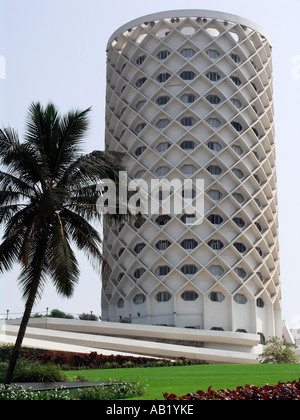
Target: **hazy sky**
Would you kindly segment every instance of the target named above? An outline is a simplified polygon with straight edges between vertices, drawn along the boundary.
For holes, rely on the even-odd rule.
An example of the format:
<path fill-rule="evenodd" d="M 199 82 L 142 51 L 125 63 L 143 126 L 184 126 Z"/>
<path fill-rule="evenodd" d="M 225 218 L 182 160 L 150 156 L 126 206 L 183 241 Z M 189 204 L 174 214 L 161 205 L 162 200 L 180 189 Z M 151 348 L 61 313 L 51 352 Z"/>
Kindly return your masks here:
<path fill-rule="evenodd" d="M 84 109 L 92 105 L 90 133 L 86 145 L 86 150 L 103 149 L 104 141 L 106 62 L 105 50 L 108 39 L 114 31 L 127 22 L 147 14 L 176 9 L 210 9 L 207 2 L 170 0 L 145 2 L 139 0 L 106 2 L 102 0 L 0 0 L 0 126 L 13 126 L 22 136 L 26 111 L 30 102 L 39 100 L 44 104 L 52 100 L 63 113 L 74 108 Z M 279 1 L 275 0 L 214 0 L 213 9 L 238 15 L 253 21 L 265 29 L 272 39 L 273 50 L 275 117 L 279 211 L 281 275 L 283 302 L 283 319 L 287 320 L 290 327 L 300 327 L 300 283 L 299 279 L 300 249 L 298 239 L 300 235 L 299 224 L 295 222 L 300 206 L 300 189 L 298 179 L 300 163 L 300 136 L 299 131 L 300 109 L 299 95 L 300 91 L 300 0 Z M 66 312 L 76 313 L 89 312 L 100 314 L 100 300 L 101 288 L 100 279 L 83 257 L 81 261 L 81 280 L 71 301 L 58 298 L 51 286 L 46 288 L 42 300 L 35 305 L 35 311 L 58 308 Z M 23 302 L 16 282 L 18 270 L 13 271 L 0 277 L 0 317 L 9 309 L 11 314 L 23 312 Z"/>

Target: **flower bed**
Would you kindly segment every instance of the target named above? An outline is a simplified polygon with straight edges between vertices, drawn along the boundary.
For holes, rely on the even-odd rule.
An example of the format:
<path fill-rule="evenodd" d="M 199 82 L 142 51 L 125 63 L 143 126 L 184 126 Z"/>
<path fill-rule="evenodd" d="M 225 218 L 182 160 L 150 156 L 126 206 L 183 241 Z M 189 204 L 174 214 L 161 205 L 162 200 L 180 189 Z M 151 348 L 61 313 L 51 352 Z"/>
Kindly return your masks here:
<path fill-rule="evenodd" d="M 121 355 L 105 355 L 95 352 L 75 354 L 74 353 L 49 351 L 40 349 L 36 349 L 22 348 L 20 358 L 43 363 L 52 363 L 63 367 L 66 369 L 72 368 L 76 369 L 81 368 L 93 368 L 108 369 L 112 368 L 145 367 L 179 366 L 184 366 L 194 364 L 203 364 L 206 362 L 196 361 L 192 361 L 189 359 L 181 357 L 173 361 L 166 359 L 162 359 Z M 12 348 L 11 346 L 2 346 L 0 349 L 0 362 L 8 361 Z"/>
<path fill-rule="evenodd" d="M 298 381 L 288 382 L 284 383 L 280 382 L 275 386 L 267 385 L 260 387 L 253 386 L 248 384 L 244 387 L 238 386 L 236 390 L 222 389 L 217 392 L 213 391 L 210 386 L 207 392 L 200 390 L 195 393 L 191 393 L 180 397 L 175 394 L 164 394 L 164 398 L 167 400 L 300 400 L 300 380 Z"/>

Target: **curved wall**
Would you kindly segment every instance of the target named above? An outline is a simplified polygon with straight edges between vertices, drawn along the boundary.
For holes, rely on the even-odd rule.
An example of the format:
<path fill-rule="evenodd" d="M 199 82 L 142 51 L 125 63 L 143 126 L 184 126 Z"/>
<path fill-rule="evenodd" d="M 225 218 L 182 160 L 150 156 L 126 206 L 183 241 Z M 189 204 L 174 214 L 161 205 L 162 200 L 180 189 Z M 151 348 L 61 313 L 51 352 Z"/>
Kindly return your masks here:
<path fill-rule="evenodd" d="M 128 176 L 149 181 L 154 178 L 181 179 L 203 179 L 205 188 L 203 223 L 191 225 L 196 220 L 173 213 L 168 218 L 150 214 L 144 216 L 144 223 L 104 224 L 104 253 L 112 269 L 110 276 L 103 278 L 102 307 L 103 320 L 116 321 L 131 318 L 133 323 L 162 324 L 198 328 L 263 334 L 265 338 L 275 335 L 281 336 L 280 291 L 273 101 L 272 78 L 272 48 L 264 31 L 247 20 L 223 13 L 197 10 L 166 12 L 140 18 L 124 26 L 114 33 L 109 42 L 107 52 L 106 137 L 106 150 L 126 152 Z"/>

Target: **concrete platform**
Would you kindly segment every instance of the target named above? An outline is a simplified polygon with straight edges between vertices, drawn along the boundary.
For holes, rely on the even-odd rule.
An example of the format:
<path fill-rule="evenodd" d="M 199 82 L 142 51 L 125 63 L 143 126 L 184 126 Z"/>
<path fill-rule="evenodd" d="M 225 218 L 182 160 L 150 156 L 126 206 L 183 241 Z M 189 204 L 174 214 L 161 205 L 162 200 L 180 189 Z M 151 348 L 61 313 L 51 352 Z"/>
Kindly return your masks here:
<path fill-rule="evenodd" d="M 256 364 L 260 348 L 258 335 L 220 331 L 210 331 L 160 326 L 115 323 L 47 318 L 32 318 L 30 322 L 23 342 L 24 346 L 47 349 L 54 351 L 65 351 L 77 353 L 88 353 L 93 351 L 107 355 L 113 354 L 174 359 L 180 357 L 184 357 L 194 360 L 199 360 L 214 363 L 229 363 L 234 364 L 247 363 Z M 0 321 L 0 343 L 13 344 L 17 334 L 20 320 L 11 320 L 7 321 Z"/>

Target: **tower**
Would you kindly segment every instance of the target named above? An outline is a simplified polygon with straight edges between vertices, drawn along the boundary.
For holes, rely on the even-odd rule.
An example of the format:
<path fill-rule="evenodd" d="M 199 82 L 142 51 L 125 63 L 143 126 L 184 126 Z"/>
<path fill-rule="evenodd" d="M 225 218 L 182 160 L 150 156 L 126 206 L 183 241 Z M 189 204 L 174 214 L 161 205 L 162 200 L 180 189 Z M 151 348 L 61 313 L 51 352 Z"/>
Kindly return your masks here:
<path fill-rule="evenodd" d="M 107 50 L 106 149 L 126 153 L 128 176 L 133 179 L 200 179 L 204 180 L 204 220 L 197 225 L 193 214 L 144 215 L 143 220 L 119 224 L 104 222 L 104 253 L 111 268 L 111 274 L 103 279 L 102 304 L 102 319 L 110 321 L 126 321 L 129 317 L 133 323 L 152 324 L 261 334 L 265 338 L 275 335 L 281 336 L 281 301 L 279 261 L 272 76 L 272 49 L 268 35 L 257 25 L 245 19 L 224 13 L 201 10 L 183 10 L 164 12 L 139 18 L 118 29 L 109 40 Z M 183 192 L 193 198 L 194 190 Z"/>

